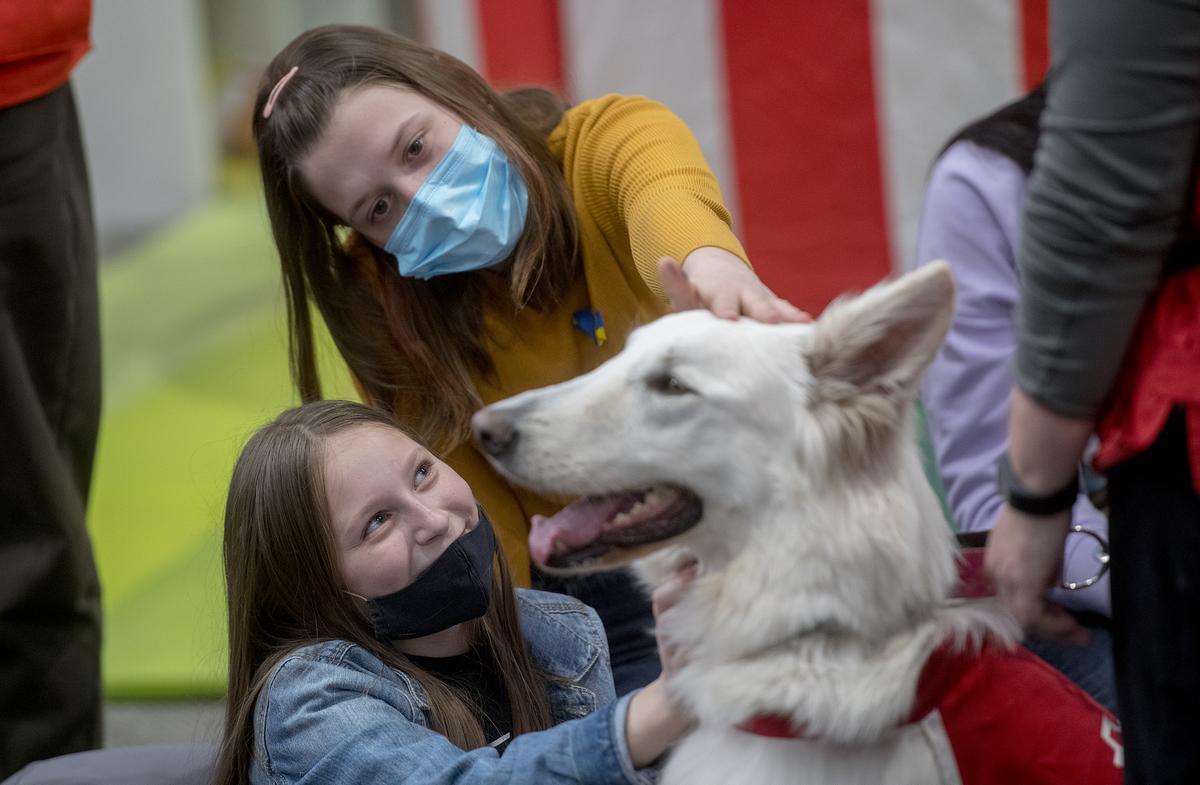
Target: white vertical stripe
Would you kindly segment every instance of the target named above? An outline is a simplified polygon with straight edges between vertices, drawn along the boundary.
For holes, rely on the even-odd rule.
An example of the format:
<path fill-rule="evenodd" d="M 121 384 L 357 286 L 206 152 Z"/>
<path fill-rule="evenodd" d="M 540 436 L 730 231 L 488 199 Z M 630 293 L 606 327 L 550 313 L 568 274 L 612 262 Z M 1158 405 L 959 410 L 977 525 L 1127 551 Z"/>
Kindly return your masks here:
<path fill-rule="evenodd" d="M 564 69 L 576 101 L 613 93 L 648 96 L 665 104 L 687 124 L 699 142 L 708 163 L 719 181 L 727 207 L 736 215 L 736 183 L 726 120 L 728 112 L 719 0 L 606 0 L 564 0 L 561 7 L 564 36 Z"/>
<path fill-rule="evenodd" d="M 966 123 L 1018 95 L 1021 89 L 1019 53 L 1021 49 L 1018 0 L 872 0 L 875 84 L 894 263 L 901 270 L 911 265 L 924 186 L 930 163 L 952 133 Z"/>
<path fill-rule="evenodd" d="M 954 750 L 939 709 L 934 708 L 920 723 L 921 732 L 931 754 L 943 785 L 963 785 Z"/>
<path fill-rule="evenodd" d="M 419 34 L 425 44 L 445 51 L 461 60 L 479 72 L 483 72 L 483 55 L 476 0 L 416 0 Z"/>

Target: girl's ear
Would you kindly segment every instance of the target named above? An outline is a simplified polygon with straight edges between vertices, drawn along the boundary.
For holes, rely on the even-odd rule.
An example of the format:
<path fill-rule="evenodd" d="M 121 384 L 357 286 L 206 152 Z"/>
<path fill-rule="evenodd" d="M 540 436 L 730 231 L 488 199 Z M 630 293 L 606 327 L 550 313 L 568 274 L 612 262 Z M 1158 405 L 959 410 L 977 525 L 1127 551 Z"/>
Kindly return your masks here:
<path fill-rule="evenodd" d="M 936 354 L 951 324 L 954 306 L 954 284 L 952 272 L 945 262 L 938 261 L 924 266 L 894 281 L 877 285 L 857 298 L 837 301 L 826 310 L 817 321 L 805 353 L 808 369 L 814 381 L 814 399 L 828 403 L 849 403 L 863 395 L 882 394 L 904 404 L 915 397 L 921 373 Z"/>

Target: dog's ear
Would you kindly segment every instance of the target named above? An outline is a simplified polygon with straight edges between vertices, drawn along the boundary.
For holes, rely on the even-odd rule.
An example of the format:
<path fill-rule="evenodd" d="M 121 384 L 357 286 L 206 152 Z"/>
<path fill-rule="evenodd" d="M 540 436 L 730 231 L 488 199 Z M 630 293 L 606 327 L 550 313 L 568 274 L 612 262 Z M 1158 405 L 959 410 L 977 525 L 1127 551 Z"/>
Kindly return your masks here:
<path fill-rule="evenodd" d="M 806 354 L 808 369 L 814 380 L 816 401 L 837 403 L 879 394 L 898 403 L 906 403 L 914 397 L 921 373 L 935 355 L 950 325 L 953 313 L 954 281 L 949 266 L 939 261 L 924 266 L 894 281 L 880 284 L 856 298 L 839 300 L 829 306 L 816 322 Z"/>

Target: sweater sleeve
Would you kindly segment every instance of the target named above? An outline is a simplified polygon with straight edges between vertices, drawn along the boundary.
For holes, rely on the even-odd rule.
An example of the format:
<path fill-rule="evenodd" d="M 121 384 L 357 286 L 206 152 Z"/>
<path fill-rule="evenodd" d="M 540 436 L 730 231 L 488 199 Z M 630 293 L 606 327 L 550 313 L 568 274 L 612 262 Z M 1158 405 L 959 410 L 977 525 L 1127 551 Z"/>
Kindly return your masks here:
<path fill-rule="evenodd" d="M 951 266 L 956 280 L 955 316 L 945 342 L 924 376 L 921 388 L 938 465 L 955 522 L 961 531 L 984 531 L 992 529 L 1002 503 L 996 480 L 996 462 L 1006 447 L 1012 378 L 1011 363 L 1015 341 L 1013 319 L 1018 289 L 1015 255 L 1020 210 L 1024 196 L 1025 173 L 1005 156 L 962 141 L 950 148 L 932 168 L 919 228 L 915 263 L 919 266 L 941 258 Z M 1055 599 L 1069 608 L 1110 614 L 1107 577 L 1103 582 L 1077 592 L 1056 592 Z M 1079 579 L 1094 573 L 1097 565 L 1085 538 L 1069 538 L 1064 552 L 1065 574 Z M 1107 519 L 1082 493 L 1075 504 L 1074 521 L 1107 537 Z"/>
<path fill-rule="evenodd" d="M 732 231 L 732 218 L 722 199 L 720 188 L 691 132 L 679 118 L 659 103 L 640 97 L 609 96 L 579 105 L 550 137 L 551 147 L 562 145 L 575 199 L 584 201 L 579 212 L 593 216 L 603 233 L 615 247 L 629 246 L 638 271 L 651 290 L 662 296 L 656 270 L 657 260 L 665 254 L 681 260 L 697 248 L 711 246 L 724 249 L 748 262 L 744 249 Z"/>
<path fill-rule="evenodd" d="M 1200 12 L 1194 4 L 1157 0 L 1059 0 L 1052 18 L 1053 72 L 1027 207 L 1020 256 L 1022 287 L 1016 367 L 1017 382 L 1024 391 L 1061 415 L 1094 418 L 1111 386 L 1147 296 L 1159 280 L 1163 259 L 1178 235 L 1191 183 L 1200 105 Z"/>

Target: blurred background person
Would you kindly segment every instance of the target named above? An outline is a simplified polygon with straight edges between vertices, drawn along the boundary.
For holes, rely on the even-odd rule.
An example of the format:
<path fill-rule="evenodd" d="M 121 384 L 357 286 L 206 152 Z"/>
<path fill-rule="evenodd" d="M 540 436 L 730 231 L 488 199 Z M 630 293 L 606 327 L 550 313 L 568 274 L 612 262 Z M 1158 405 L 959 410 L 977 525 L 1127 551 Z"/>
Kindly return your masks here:
<path fill-rule="evenodd" d="M 0 779 L 31 761 L 99 746 L 101 739 L 100 651 L 101 635 L 100 588 L 85 519 L 100 412 L 100 357 L 96 246 L 87 168 L 70 74 L 89 49 L 90 0 L 47 0 L 0 4 L 0 431 L 5 443 L 0 455 L 0 548 L 4 561 L 0 574 Z"/>

